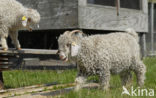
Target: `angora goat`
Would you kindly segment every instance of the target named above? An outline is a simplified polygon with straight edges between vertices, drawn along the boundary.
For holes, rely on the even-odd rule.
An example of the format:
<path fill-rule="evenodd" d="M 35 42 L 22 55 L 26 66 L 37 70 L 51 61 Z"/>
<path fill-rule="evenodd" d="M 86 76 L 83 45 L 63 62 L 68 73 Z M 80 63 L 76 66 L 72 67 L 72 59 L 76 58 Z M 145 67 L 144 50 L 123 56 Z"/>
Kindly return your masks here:
<path fill-rule="evenodd" d="M 37 10 L 36 10 L 29 8 L 24 7 L 22 4 L 15 0 L 0 0 L 0 33 L 2 48 L 5 50 L 9 49 L 8 48 L 6 40 L 9 34 L 14 44 L 17 49 L 21 49 L 21 47 L 18 40 L 18 31 L 19 29 L 23 29 L 25 28 L 29 30 L 31 30 L 31 27 L 29 27 L 39 23 L 40 19 L 40 15 Z"/>
<path fill-rule="evenodd" d="M 93 75 L 97 75 L 99 77 L 100 83 L 100 87 L 105 90 L 108 89 L 109 85 L 110 78 L 110 74 L 119 74 L 121 78 L 122 82 L 122 85 L 126 85 L 132 77 L 131 75 L 131 71 L 134 71 L 137 77 L 137 81 L 140 87 L 144 84 L 144 83 L 146 68 L 140 58 L 140 50 L 138 42 L 138 36 L 136 32 L 132 29 L 128 29 L 124 32 L 119 32 L 107 34 L 100 35 L 84 36 L 83 37 L 83 32 L 78 30 L 70 31 L 66 31 L 62 36 L 61 34 L 58 40 L 59 48 L 59 49 L 58 53 L 60 58 L 61 59 L 65 61 L 70 60 L 74 60 L 77 64 L 78 70 L 78 74 L 76 79 L 74 80 L 77 84 L 76 88 L 77 90 L 81 88 L 82 84 L 84 84 L 86 81 L 87 76 Z"/>

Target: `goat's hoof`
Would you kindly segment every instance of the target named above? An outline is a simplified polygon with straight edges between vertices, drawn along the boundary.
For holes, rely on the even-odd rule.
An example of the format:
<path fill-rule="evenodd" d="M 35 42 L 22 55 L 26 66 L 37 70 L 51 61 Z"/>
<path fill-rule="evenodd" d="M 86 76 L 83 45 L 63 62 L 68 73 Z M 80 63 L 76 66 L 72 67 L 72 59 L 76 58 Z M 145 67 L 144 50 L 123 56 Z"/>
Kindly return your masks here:
<path fill-rule="evenodd" d="M 76 85 L 74 89 L 75 92 L 77 92 L 83 87 L 80 85 Z"/>
<path fill-rule="evenodd" d="M 17 50 L 21 50 L 23 48 L 17 48 Z"/>
<path fill-rule="evenodd" d="M 4 48 L 1 50 L 7 51 L 8 49 L 9 48 Z"/>

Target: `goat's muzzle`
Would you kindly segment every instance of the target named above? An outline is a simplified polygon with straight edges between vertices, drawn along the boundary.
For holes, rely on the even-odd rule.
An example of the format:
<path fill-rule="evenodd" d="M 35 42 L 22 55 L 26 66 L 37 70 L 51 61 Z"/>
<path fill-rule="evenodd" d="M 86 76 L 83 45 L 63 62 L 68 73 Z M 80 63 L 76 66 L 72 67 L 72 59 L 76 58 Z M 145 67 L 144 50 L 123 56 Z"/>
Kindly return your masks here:
<path fill-rule="evenodd" d="M 68 61 L 68 59 L 63 53 L 62 55 L 59 49 L 56 54 L 59 55 L 59 58 L 64 61 L 66 61 L 64 62 Z"/>

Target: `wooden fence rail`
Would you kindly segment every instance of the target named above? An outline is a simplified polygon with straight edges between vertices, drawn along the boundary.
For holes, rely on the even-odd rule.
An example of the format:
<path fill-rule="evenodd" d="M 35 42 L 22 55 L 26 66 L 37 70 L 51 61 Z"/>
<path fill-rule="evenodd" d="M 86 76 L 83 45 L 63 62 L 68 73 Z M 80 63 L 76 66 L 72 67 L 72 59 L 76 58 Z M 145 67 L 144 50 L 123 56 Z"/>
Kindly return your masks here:
<path fill-rule="evenodd" d="M 3 51 L 0 47 L 0 89 L 4 88 L 3 87 L 3 78 L 2 71 L 16 69 L 36 69 L 40 70 L 47 69 L 49 70 L 54 69 L 67 69 L 76 68 L 75 63 L 71 63 L 60 61 L 58 55 L 56 55 L 57 51 L 58 50 L 50 50 L 34 49 L 21 49 L 23 50 L 10 49 L 6 51 Z"/>
<path fill-rule="evenodd" d="M 47 55 L 52 54 L 56 54 L 57 52 L 57 50 L 50 50 L 36 49 L 26 49 L 18 50 L 14 49 L 10 49 L 6 51 L 2 50 L 0 50 L 0 53 L 3 54 L 3 53 L 8 54 L 40 54 L 41 55 L 42 54 L 44 55 L 49 54 Z"/>

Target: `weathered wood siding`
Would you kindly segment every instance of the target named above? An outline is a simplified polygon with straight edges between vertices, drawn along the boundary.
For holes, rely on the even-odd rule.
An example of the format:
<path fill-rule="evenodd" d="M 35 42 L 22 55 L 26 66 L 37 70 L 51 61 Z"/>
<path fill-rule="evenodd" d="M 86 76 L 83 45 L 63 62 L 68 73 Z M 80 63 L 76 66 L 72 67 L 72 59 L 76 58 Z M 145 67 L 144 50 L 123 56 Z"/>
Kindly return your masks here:
<path fill-rule="evenodd" d="M 77 13 L 78 15 L 78 9 L 77 4 L 78 6 L 78 1 L 76 0 L 17 0 L 20 2 L 24 5 L 28 7 L 34 8 L 38 10 L 41 15 L 40 29 L 61 29 L 76 28 L 78 24 L 77 15 L 78 17 Z"/>
<path fill-rule="evenodd" d="M 124 28 L 128 28 L 130 27 L 134 28 L 137 32 L 148 32 L 148 22 L 147 5 L 147 0 L 143 0 L 141 6 L 142 4 L 142 9 L 141 11 L 137 10 L 128 9 L 120 8 L 120 12 L 119 16 L 117 16 L 116 9 L 115 7 L 105 6 L 100 5 L 88 4 L 86 0 L 79 0 L 78 6 L 79 6 L 78 12 L 79 18 L 79 27 L 83 29 L 89 29 L 106 30 L 117 30 L 121 31 L 126 29 Z"/>
<path fill-rule="evenodd" d="M 77 28 L 84 29 L 105 30 L 111 30 L 115 31 L 117 30 L 121 31 L 126 29 L 124 28 L 129 28 L 129 27 L 133 28 L 138 32 L 148 32 L 148 21 L 147 0 L 141 0 L 141 9 L 143 10 L 138 10 L 130 9 L 120 8 L 120 12 L 119 16 L 117 16 L 116 11 L 116 7 L 106 6 L 100 5 L 96 5 L 87 3 L 87 0 L 18 0 L 25 5 L 25 6 L 34 8 L 38 10 L 40 12 L 41 16 L 40 29 L 73 29 Z"/>

